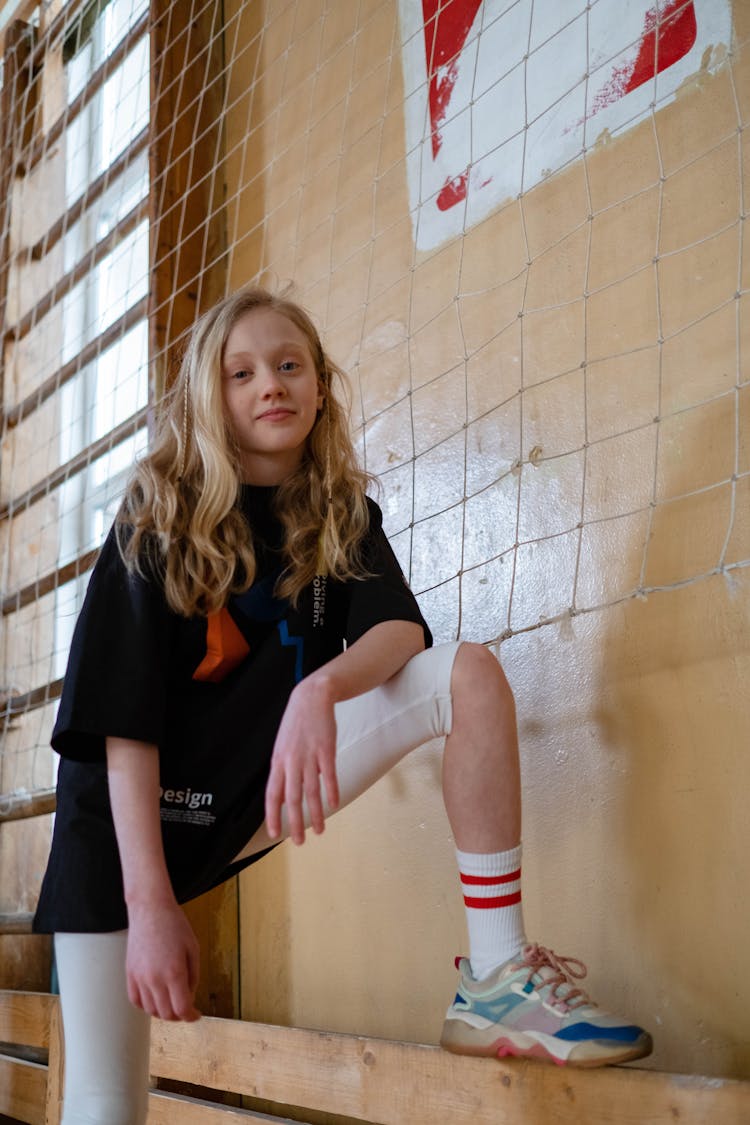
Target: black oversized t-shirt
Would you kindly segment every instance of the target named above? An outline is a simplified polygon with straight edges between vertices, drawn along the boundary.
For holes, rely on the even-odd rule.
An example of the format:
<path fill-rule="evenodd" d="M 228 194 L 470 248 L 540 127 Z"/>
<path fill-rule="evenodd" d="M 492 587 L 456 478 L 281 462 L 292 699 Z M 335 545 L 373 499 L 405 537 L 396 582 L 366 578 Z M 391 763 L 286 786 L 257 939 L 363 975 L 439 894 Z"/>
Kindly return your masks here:
<path fill-rule="evenodd" d="M 296 609 L 273 593 L 282 565 L 282 529 L 273 512 L 275 489 L 244 486 L 240 502 L 253 537 L 258 565 L 256 580 L 246 593 L 233 597 L 212 623 L 204 617 L 185 618 L 170 610 L 158 581 L 127 573 L 111 531 L 94 569 L 73 639 L 52 744 L 61 756 L 53 843 L 34 923 L 36 932 L 106 932 L 127 926 L 119 857 L 109 801 L 106 764 L 107 735 L 157 744 L 159 749 L 161 829 L 167 863 L 176 896 L 181 903 L 205 891 L 259 856 L 237 865 L 231 862 L 263 822 L 265 788 L 274 741 L 289 695 L 297 682 L 384 620 L 409 620 L 423 625 L 427 645 L 432 639 L 383 531 L 381 510 L 369 499 L 370 523 L 363 551 L 369 578 L 344 582 L 318 578 L 302 592 Z"/>

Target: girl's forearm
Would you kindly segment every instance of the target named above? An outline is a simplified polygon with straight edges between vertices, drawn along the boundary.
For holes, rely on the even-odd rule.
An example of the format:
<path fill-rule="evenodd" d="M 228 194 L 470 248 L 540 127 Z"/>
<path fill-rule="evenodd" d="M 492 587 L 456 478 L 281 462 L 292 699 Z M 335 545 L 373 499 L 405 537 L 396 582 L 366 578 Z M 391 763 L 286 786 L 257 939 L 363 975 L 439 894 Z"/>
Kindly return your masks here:
<path fill-rule="evenodd" d="M 271 840 L 281 833 L 281 809 L 286 805 L 290 838 L 297 844 L 303 843 L 305 836 L 303 797 L 306 802 L 312 827 L 317 833 L 324 830 L 324 814 L 320 785 L 321 779 L 330 810 L 338 808 L 339 798 L 335 765 L 336 743 L 335 704 L 359 695 L 386 682 L 424 647 L 424 634 L 421 625 L 406 621 L 390 621 L 376 624 L 345 651 L 300 681 L 291 694 L 276 737 L 266 792 L 266 827 Z"/>
<path fill-rule="evenodd" d="M 319 689 L 327 694 L 331 702 L 341 702 L 361 694 L 387 681 L 406 664 L 409 659 L 424 649 L 424 634 L 422 626 L 413 622 L 396 620 L 379 623 L 369 630 L 345 651 L 304 679 L 299 686 L 306 685 L 307 690 Z"/>
<path fill-rule="evenodd" d="M 110 799 L 122 868 L 125 898 L 129 910 L 140 905 L 153 905 L 159 903 L 174 903 L 175 899 L 165 861 L 159 817 L 159 762 L 157 746 L 143 742 L 107 736 L 106 743 Z"/>

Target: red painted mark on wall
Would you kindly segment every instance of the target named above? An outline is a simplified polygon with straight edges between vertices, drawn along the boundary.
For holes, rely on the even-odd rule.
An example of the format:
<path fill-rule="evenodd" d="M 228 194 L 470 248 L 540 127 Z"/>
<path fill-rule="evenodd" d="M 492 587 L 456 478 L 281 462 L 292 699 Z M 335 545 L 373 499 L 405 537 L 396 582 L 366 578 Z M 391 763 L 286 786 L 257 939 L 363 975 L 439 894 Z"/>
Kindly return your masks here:
<path fill-rule="evenodd" d="M 697 22 L 693 0 L 657 0 L 644 16 L 643 28 L 635 50 L 629 49 L 627 62 L 615 67 L 606 83 L 595 96 L 588 116 L 593 117 L 601 110 L 627 95 L 679 61 L 693 48 L 697 38 Z M 449 113 L 458 77 L 461 56 L 483 0 L 421 0 L 427 73 L 429 85 L 428 96 L 432 157 L 436 160 L 443 144 L 442 129 Z M 466 200 L 471 170 L 468 166 L 463 172 L 447 177 L 436 197 L 437 210 L 445 212 Z M 492 180 L 491 175 L 479 186 L 484 186 Z"/>
<path fill-rule="evenodd" d="M 442 144 L 440 128 L 445 118 L 457 77 L 458 58 L 471 28 L 482 0 L 422 0 L 427 70 L 429 81 L 429 102 L 433 159 L 437 156 Z"/>
<path fill-rule="evenodd" d="M 437 157 L 442 145 L 441 127 L 447 114 L 458 73 L 458 60 L 482 0 L 422 0 L 427 70 L 429 81 L 429 105 L 433 159 Z M 466 198 L 468 171 L 446 182 L 437 199 L 437 207 L 443 212 Z"/>
<path fill-rule="evenodd" d="M 593 103 L 591 116 L 642 85 L 683 58 L 692 49 L 697 37 L 697 24 L 693 0 L 667 0 L 659 11 L 659 4 L 647 12 L 635 62 L 615 69 L 608 83 L 598 94 Z"/>

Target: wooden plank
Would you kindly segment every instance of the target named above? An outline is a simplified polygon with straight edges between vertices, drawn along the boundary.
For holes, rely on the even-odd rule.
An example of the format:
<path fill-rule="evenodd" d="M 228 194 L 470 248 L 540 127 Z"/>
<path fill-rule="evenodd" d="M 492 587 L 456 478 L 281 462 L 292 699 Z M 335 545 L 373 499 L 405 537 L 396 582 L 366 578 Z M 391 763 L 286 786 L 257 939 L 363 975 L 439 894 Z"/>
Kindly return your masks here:
<path fill-rule="evenodd" d="M 57 997 L 44 993 L 4 990 L 0 992 L 0 1042 L 30 1047 L 49 1048 L 50 1041 L 49 1034 L 51 1015 L 58 1005 Z"/>
<path fill-rule="evenodd" d="M 439 1048 L 321 1032 L 206 1018 L 192 1025 L 174 1025 L 153 1021 L 151 1069 L 159 1077 L 186 1079 L 206 1087 L 233 1091 L 265 1100 L 354 1117 L 384 1125 L 517 1125 L 521 1121 L 553 1122 L 557 1125 L 656 1125 L 746 1125 L 750 1118 L 750 1082 L 673 1075 L 622 1067 L 580 1070 L 518 1060 L 502 1061 L 454 1056 Z"/>
<path fill-rule="evenodd" d="M 54 812 L 56 808 L 56 792 L 53 787 L 48 789 L 0 795 L 0 823 L 23 818 L 44 815 Z"/>
<path fill-rule="evenodd" d="M 51 1009 L 49 1027 L 49 1056 L 45 1104 L 45 1125 L 58 1125 L 61 1119 L 64 1087 L 64 1049 L 62 1019 L 59 1004 L 55 1004 Z"/>
<path fill-rule="evenodd" d="M 0 935 L 9 935 L 32 934 L 32 926 L 33 914 L 28 912 L 17 912 L 15 913 L 0 913 Z"/>
<path fill-rule="evenodd" d="M 45 574 L 40 576 L 26 586 L 6 596 L 0 603 L 0 615 L 5 616 L 18 611 L 49 593 L 92 569 L 99 553 L 99 547 L 86 551 L 65 565 L 57 567 Z"/>
<path fill-rule="evenodd" d="M 27 252 L 31 260 L 41 260 L 80 218 L 86 210 L 90 209 L 103 194 L 140 154 L 147 149 L 149 140 L 149 130 L 147 126 L 139 133 L 125 150 L 101 173 L 99 177 L 87 186 L 79 198 L 58 218 L 37 243 L 33 244 Z"/>
<path fill-rule="evenodd" d="M 45 1125 L 45 1096 L 47 1077 L 47 1068 L 41 1065 L 0 1055 L 0 1113 L 31 1125 Z"/>
<path fill-rule="evenodd" d="M 300 1121 L 292 1122 L 288 1119 L 237 1108 L 217 1105 L 203 1100 L 155 1091 L 149 1094 L 147 1125 L 234 1125 L 300 1125 Z"/>
<path fill-rule="evenodd" d="M 148 217 L 148 201 L 144 199 L 135 205 L 127 215 L 118 223 L 79 260 L 72 269 L 56 281 L 50 290 L 14 325 L 6 325 L 5 330 L 5 341 L 17 342 L 25 337 L 41 320 L 45 315 L 69 293 Z"/>
<path fill-rule="evenodd" d="M 42 707 L 60 697 L 62 690 L 63 678 L 61 677 L 56 680 L 36 688 L 29 692 L 22 695 L 9 697 L 3 696 L 0 692 L 0 724 L 6 722 L 14 716 L 24 714 Z"/>
<path fill-rule="evenodd" d="M 149 407 L 145 406 L 91 444 L 87 446 L 67 462 L 61 465 L 22 494 L 12 498 L 5 504 L 0 507 L 0 520 L 14 516 L 20 511 L 47 495 L 77 473 L 88 467 L 99 457 L 107 453 L 126 438 L 135 434 L 147 421 Z"/>
<path fill-rule="evenodd" d="M 0 428 L 6 427 L 11 428 L 17 425 L 77 374 L 86 365 L 96 359 L 112 345 L 119 340 L 146 315 L 148 298 L 142 298 L 128 309 L 123 316 L 109 326 L 103 333 L 87 343 L 79 353 L 41 383 L 39 387 L 19 403 L 0 414 Z"/>

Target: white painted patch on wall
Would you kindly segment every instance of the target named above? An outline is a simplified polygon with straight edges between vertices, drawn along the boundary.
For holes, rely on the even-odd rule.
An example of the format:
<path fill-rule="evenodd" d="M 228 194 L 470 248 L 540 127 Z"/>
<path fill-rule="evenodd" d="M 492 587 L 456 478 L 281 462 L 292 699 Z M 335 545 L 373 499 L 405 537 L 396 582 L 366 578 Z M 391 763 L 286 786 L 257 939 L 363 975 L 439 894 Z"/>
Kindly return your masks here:
<path fill-rule="evenodd" d="M 515 197 L 582 156 L 593 144 L 627 131 L 674 99 L 682 85 L 702 70 L 708 72 L 720 65 L 731 42 L 731 0 L 592 0 L 456 0 L 399 0 L 405 95 L 407 169 L 414 236 L 417 249 L 429 250 L 471 227 L 506 200 Z"/>

